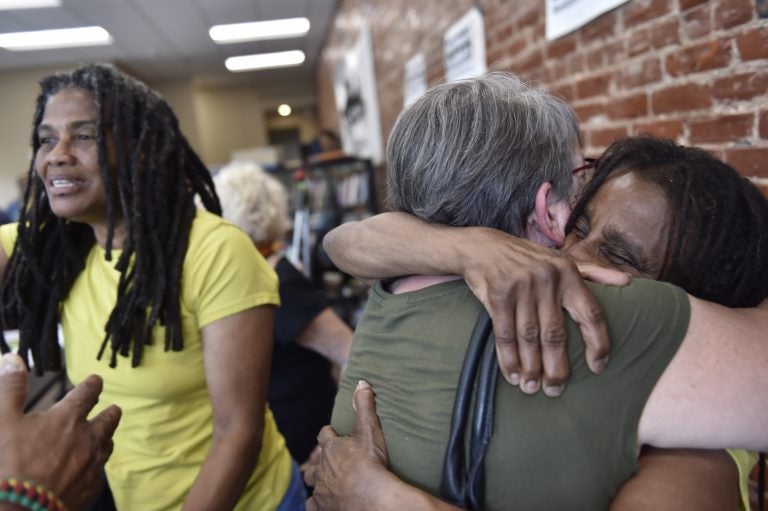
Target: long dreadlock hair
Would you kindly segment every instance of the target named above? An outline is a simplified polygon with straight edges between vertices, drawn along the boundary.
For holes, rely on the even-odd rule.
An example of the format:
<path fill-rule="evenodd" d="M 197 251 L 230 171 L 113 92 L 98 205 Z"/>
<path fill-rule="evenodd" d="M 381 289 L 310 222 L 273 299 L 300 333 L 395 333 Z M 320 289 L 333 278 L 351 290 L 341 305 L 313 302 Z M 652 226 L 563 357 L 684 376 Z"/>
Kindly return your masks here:
<path fill-rule="evenodd" d="M 611 176 L 632 172 L 641 179 L 659 186 L 666 193 L 671 215 L 667 248 L 658 280 L 670 282 L 681 287 L 693 296 L 732 307 L 755 306 L 768 296 L 768 201 L 750 181 L 740 176 L 733 168 L 701 149 L 681 146 L 671 141 L 647 136 L 639 136 L 618 140 L 609 147 L 597 162 L 595 174 L 572 213 L 566 229 L 568 233 L 598 188 Z"/>
<path fill-rule="evenodd" d="M 41 144 L 37 133 L 48 99 L 67 88 L 79 88 L 93 93 L 98 112 L 97 141 L 102 181 L 107 195 L 107 222 L 106 259 L 111 261 L 115 221 L 124 223 L 126 237 L 115 267 L 120 273 L 116 303 L 105 326 L 105 335 L 98 357 L 102 356 L 108 345 L 111 349 L 110 367 L 116 367 L 118 354 L 130 357 L 133 368 L 140 364 L 144 345 L 151 343 L 151 332 L 157 324 L 165 325 L 165 350 L 181 350 L 183 346 L 180 312 L 180 291 L 182 267 L 195 210 L 194 198 L 197 193 L 206 209 L 220 216 L 221 208 L 209 172 L 180 131 L 177 118 L 167 102 L 143 83 L 105 64 L 90 64 L 66 73 L 50 75 L 40 82 L 41 92 L 37 99 L 32 135 L 33 154 L 18 227 L 18 235 L 0 292 L 2 299 L 0 316 L 3 328 L 18 328 L 20 336 L 19 354 L 27 361 L 30 351 L 37 372 L 60 369 L 60 352 L 57 336 L 59 305 L 67 296 L 75 280 L 84 268 L 87 255 L 96 242 L 91 226 L 57 217 L 52 211 L 42 182 L 36 175 L 34 157 Z M 0 348 L 5 352 L 10 350 L 4 339 L 0 339 Z M 107 141 L 115 143 L 112 155 L 108 156 Z"/>

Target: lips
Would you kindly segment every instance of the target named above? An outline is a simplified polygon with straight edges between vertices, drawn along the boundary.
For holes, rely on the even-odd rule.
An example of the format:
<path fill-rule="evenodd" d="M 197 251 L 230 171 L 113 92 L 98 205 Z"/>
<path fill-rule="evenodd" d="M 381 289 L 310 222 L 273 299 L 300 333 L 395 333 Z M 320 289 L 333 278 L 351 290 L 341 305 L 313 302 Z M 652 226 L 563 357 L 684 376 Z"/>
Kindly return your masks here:
<path fill-rule="evenodd" d="M 48 179 L 48 192 L 57 195 L 67 195 L 78 191 L 83 188 L 85 184 L 83 180 L 70 177 L 57 177 Z"/>

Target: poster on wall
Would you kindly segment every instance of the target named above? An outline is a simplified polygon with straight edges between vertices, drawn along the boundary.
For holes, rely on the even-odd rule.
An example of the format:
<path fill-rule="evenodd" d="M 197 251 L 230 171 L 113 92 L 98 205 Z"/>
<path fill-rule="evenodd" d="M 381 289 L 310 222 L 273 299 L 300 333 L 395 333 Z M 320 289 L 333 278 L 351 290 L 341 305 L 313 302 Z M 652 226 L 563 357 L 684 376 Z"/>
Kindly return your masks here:
<path fill-rule="evenodd" d="M 447 82 L 467 78 L 471 78 L 481 75 L 487 71 L 486 56 L 486 46 L 483 16 L 477 8 L 472 8 L 459 20 L 450 27 L 444 35 L 443 48 Z"/>
<path fill-rule="evenodd" d="M 423 53 L 418 53 L 408 60 L 405 65 L 404 82 L 404 108 L 407 108 L 427 90 L 427 73 L 426 60 Z"/>
<path fill-rule="evenodd" d="M 546 0 L 546 40 L 553 40 L 569 33 L 583 26 L 603 14 L 629 1 L 630 0 L 603 0 L 599 1 L 589 0 Z"/>
<path fill-rule="evenodd" d="M 382 162 L 382 150 L 377 89 L 375 75 L 371 33 L 369 26 L 364 26 L 355 44 L 346 54 L 343 60 L 335 70 L 334 85 L 335 102 L 339 118 L 340 134 L 343 150 L 348 154 L 359 157 L 371 159 L 375 165 Z"/>

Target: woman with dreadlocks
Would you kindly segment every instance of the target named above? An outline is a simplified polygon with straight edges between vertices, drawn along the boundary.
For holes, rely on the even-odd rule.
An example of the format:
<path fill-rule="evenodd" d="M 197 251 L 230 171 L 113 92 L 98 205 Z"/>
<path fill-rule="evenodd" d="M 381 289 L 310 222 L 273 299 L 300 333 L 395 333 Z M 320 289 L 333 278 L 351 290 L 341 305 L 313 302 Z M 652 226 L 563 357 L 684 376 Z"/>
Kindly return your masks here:
<path fill-rule="evenodd" d="M 62 324 L 68 377 L 76 384 L 93 372 L 104 378 L 103 402 L 119 404 L 124 419 L 114 438 L 115 450 L 105 470 L 119 510 L 204 509 L 298 509 L 304 505 L 289 453 L 265 403 L 271 351 L 272 309 L 278 302 L 276 276 L 245 234 L 219 217 L 221 208 L 208 172 L 180 131 L 175 115 L 166 101 L 142 83 L 106 65 L 93 64 L 42 79 L 32 134 L 33 155 L 20 221 L 0 230 L 0 269 L 4 271 L 2 290 L 2 327 L 20 329 L 19 353 L 26 358 L 31 354 L 36 372 L 61 368 L 56 324 Z M 199 195 L 207 211 L 196 211 L 194 196 Z M 292 496 L 300 502 L 290 508 Z"/>

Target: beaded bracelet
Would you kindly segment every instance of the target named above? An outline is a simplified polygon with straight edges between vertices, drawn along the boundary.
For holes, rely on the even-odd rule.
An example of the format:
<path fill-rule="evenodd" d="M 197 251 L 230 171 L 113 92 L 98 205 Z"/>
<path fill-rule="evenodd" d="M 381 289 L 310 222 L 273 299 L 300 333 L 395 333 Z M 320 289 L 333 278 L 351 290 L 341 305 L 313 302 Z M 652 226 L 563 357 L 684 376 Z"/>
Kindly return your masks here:
<path fill-rule="evenodd" d="M 45 486 L 26 480 L 18 478 L 4 478 L 0 480 L 0 503 L 7 502 L 15 504 L 29 510 L 36 511 L 66 511 L 64 504 L 49 490 Z"/>

